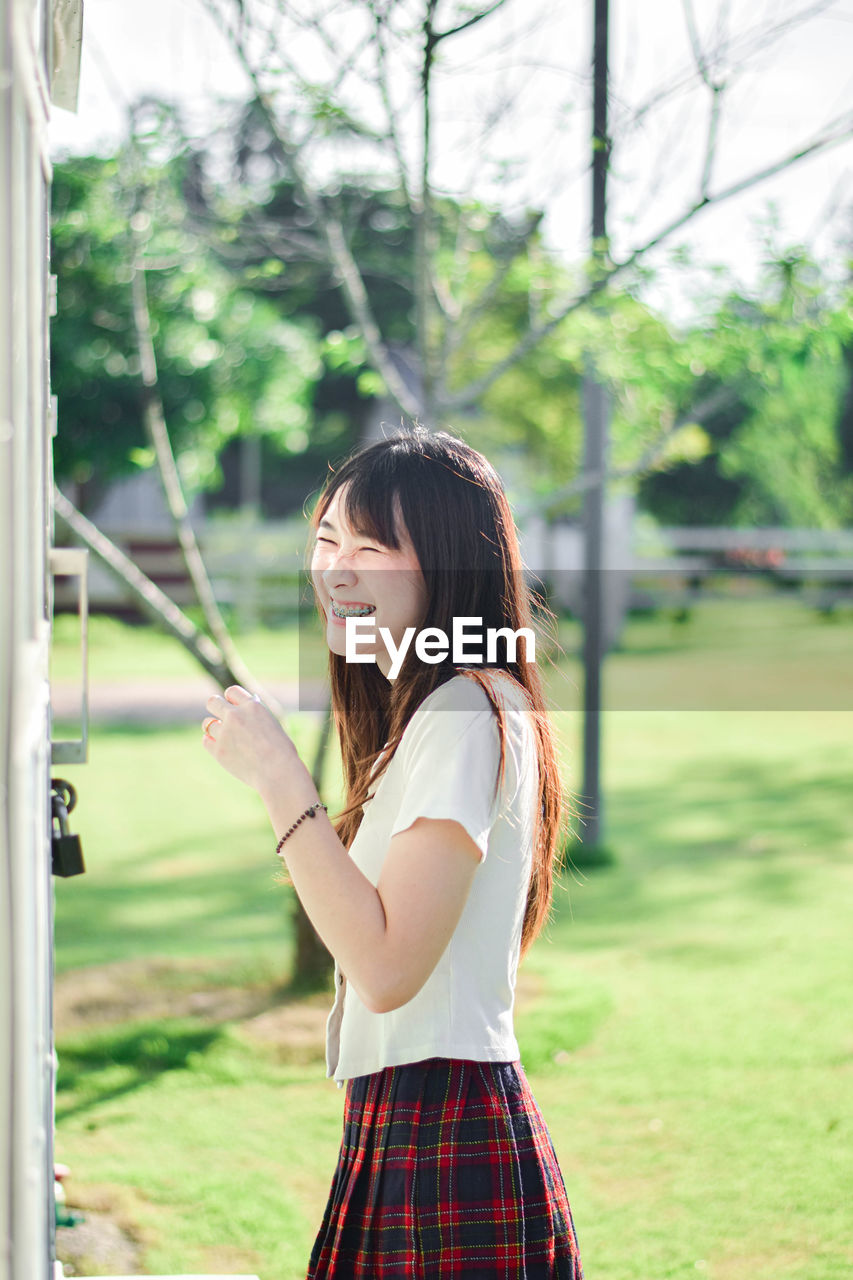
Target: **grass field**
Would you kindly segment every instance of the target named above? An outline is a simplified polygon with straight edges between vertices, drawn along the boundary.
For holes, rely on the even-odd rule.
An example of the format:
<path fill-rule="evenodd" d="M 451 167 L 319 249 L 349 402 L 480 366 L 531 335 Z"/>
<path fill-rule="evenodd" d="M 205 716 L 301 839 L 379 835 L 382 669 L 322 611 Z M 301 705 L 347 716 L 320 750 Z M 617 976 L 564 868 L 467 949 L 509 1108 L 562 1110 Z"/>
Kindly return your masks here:
<path fill-rule="evenodd" d="M 522 1058 L 554 1138 L 570 1196 L 588 1280 L 660 1280 L 701 1275 L 718 1280 L 840 1280 L 853 1270 L 851 1115 L 853 1028 L 850 1018 L 853 752 L 852 711 L 609 711 L 604 720 L 605 828 L 617 860 L 609 869 L 563 875 L 552 925 L 524 964 L 518 1019 Z M 81 787 L 76 826 L 83 836 L 88 875 L 57 885 L 56 937 L 58 1050 L 57 1157 L 73 1167 L 69 1193 L 92 1219 L 109 1216 L 133 1240 L 140 1271 L 256 1272 L 264 1280 L 302 1278 L 340 1141 L 341 1093 L 323 1077 L 322 1034 L 327 996 L 296 1003 L 284 992 L 289 963 L 289 891 L 276 883 L 269 831 L 259 802 L 206 757 L 195 725 L 93 731 L 89 765 L 66 771 Z M 124 670 L 171 675 L 184 658 L 174 645 L 148 635 L 95 627 L 94 678 L 126 678 Z M 664 620 L 656 639 L 646 623 L 609 662 L 612 679 L 625 681 L 667 659 L 670 680 L 682 679 L 676 631 Z M 845 675 L 844 627 L 820 630 L 814 644 L 829 646 L 822 672 L 802 671 L 799 683 L 823 688 L 828 665 Z M 567 784 L 578 789 L 579 717 L 558 712 Z M 262 676 L 270 678 L 288 640 L 260 635 L 243 646 Z M 310 747 L 316 722 L 304 715 L 288 725 L 303 748 Z"/>

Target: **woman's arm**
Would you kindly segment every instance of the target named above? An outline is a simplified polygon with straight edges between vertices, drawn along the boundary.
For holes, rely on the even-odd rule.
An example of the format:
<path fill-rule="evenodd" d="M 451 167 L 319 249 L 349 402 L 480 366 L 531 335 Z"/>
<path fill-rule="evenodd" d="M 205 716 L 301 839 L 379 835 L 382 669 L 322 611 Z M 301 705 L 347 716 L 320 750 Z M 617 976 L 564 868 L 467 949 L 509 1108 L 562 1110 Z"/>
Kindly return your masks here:
<path fill-rule="evenodd" d="M 463 911 L 480 858 L 480 849 L 458 821 L 421 817 L 393 837 L 376 888 L 355 865 L 323 811 L 301 823 L 281 848 L 295 889 L 312 924 L 367 1007 L 377 1013 L 392 1011 L 413 998 L 429 977 L 447 945 Z M 244 690 L 234 687 L 209 699 L 208 710 L 219 722 L 205 738 L 205 746 L 224 768 L 259 792 L 278 836 L 288 829 L 305 809 L 318 801 L 316 788 L 294 744 L 268 710 Z"/>
<path fill-rule="evenodd" d="M 464 908 L 479 860 L 479 849 L 457 821 L 419 818 L 410 828 L 393 836 L 375 888 L 350 858 L 328 819 L 315 831 L 313 823 L 304 822 L 282 847 L 288 871 L 307 915 L 365 1005 L 374 1013 L 390 1012 L 411 1000 L 426 982 L 448 944 Z M 278 817 L 278 797 L 265 795 L 264 800 L 276 831 L 285 830 L 290 814 Z"/>

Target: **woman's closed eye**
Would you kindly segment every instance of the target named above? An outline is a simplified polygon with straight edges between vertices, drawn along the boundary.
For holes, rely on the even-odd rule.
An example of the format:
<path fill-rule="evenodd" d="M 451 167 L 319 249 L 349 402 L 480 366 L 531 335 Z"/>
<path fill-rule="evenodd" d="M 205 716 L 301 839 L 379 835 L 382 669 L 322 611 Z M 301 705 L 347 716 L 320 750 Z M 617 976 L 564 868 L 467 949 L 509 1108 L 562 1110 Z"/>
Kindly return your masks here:
<path fill-rule="evenodd" d="M 333 548 L 338 545 L 334 539 L 318 535 L 315 541 L 315 547 Z M 387 548 L 380 546 L 369 545 L 365 544 L 356 548 L 356 552 L 373 552 L 380 555 L 386 552 Z"/>

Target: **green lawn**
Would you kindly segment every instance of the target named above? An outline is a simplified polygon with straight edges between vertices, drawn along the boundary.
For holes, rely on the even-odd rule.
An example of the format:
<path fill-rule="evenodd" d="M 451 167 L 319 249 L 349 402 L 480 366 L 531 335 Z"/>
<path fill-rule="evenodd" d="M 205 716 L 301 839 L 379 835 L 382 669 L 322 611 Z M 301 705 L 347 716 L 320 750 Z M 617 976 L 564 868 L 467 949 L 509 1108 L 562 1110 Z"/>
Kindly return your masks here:
<path fill-rule="evenodd" d="M 684 621 L 672 610 L 632 615 L 620 636 L 618 648 L 604 667 L 604 705 L 611 710 L 793 710 L 853 710 L 853 606 L 840 606 L 834 615 L 825 618 L 793 595 L 764 597 L 755 593 L 742 599 L 700 601 Z M 201 669 L 178 642 L 145 626 L 130 627 L 100 615 L 90 619 L 90 669 L 92 679 L 107 683 L 116 681 L 197 678 Z M 324 674 L 326 650 L 310 610 L 304 611 L 301 628 L 261 629 L 237 637 L 238 651 L 254 674 L 265 684 Z M 580 629 L 575 619 L 562 619 L 556 629 L 559 650 L 548 627 L 540 637 L 538 654 L 548 687 L 551 706 L 574 711 L 581 705 Z M 52 665 L 53 679 L 67 681 L 80 679 L 77 618 L 66 615 L 57 619 Z"/>
<path fill-rule="evenodd" d="M 608 711 L 603 726 L 607 837 L 617 861 L 607 870 L 563 876 L 552 926 L 525 963 L 518 1023 L 522 1056 L 561 1158 L 589 1280 L 659 1280 L 700 1275 L 719 1280 L 838 1280 L 853 1268 L 851 1109 L 853 1030 L 850 1020 L 853 750 L 852 711 L 636 711 Z M 264 1280 L 302 1278 L 340 1143 L 341 1094 L 325 1077 L 318 1049 L 325 999 L 281 1008 L 289 961 L 289 890 L 278 883 L 266 817 L 253 795 L 215 768 L 193 726 L 134 731 L 94 730 L 88 766 L 63 769 L 81 789 L 75 827 L 83 836 L 88 875 L 57 884 L 56 949 L 60 998 L 76 1008 L 59 1043 L 57 1157 L 72 1166 L 71 1196 L 88 1205 L 109 1204 L 140 1238 L 150 1272 L 254 1271 Z M 609 665 L 612 680 L 648 673 L 663 643 L 672 677 L 685 679 L 671 623 L 660 619 L 655 643 L 646 621 Z M 579 719 L 573 712 L 558 717 L 568 786 L 579 788 Z M 131 669 L 170 671 L 166 646 L 147 664 L 149 636 L 133 635 Z M 253 640 L 259 674 L 270 679 L 280 637 Z M 317 726 L 305 715 L 288 726 L 307 750 Z M 121 675 L 122 631 L 109 644 L 111 669 Z M 832 639 L 828 659 L 844 666 L 844 646 Z M 817 644 L 844 632 L 816 625 Z M 819 686 L 818 674 L 803 670 L 801 683 Z"/>
<path fill-rule="evenodd" d="M 175 639 L 146 625 L 129 625 L 103 615 L 93 615 L 89 620 L 89 666 L 91 679 L 107 683 L 114 681 L 196 678 L 203 674 L 195 660 Z M 299 641 L 296 626 L 279 630 L 262 629 L 236 638 L 235 642 L 241 656 L 260 679 L 285 679 L 298 669 Z M 80 664 L 79 645 L 79 625 L 76 615 L 66 613 L 55 620 L 51 661 L 52 679 L 64 681 L 79 681 Z"/>

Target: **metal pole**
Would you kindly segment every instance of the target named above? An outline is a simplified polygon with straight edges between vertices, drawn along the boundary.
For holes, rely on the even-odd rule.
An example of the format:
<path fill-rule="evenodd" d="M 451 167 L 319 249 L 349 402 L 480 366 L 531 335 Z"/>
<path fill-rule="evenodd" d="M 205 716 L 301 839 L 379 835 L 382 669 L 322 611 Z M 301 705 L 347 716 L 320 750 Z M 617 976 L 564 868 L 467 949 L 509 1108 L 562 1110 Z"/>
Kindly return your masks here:
<path fill-rule="evenodd" d="M 603 479 L 607 461 L 609 409 L 605 388 L 596 380 L 595 371 L 588 362 L 584 379 L 585 471 L 601 477 L 586 490 L 583 509 L 584 543 L 583 643 L 584 695 L 582 814 L 584 822 L 581 835 L 583 844 L 594 845 L 602 841 L 603 807 L 600 786 L 601 718 L 601 687 L 603 648 L 604 580 L 604 513 L 605 487 Z M 609 0 L 595 0 L 594 18 L 592 168 L 592 260 L 594 268 L 606 254 L 606 186 L 610 149 L 607 124 Z"/>
<path fill-rule="evenodd" d="M 606 185 L 609 167 L 610 143 L 608 132 L 608 84 L 609 0 L 595 0 L 594 21 L 592 174 L 592 246 L 594 259 L 599 261 L 606 251 Z"/>

